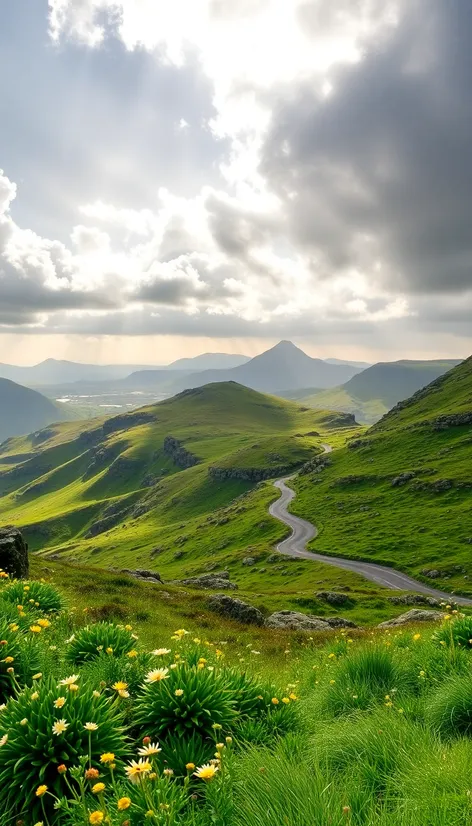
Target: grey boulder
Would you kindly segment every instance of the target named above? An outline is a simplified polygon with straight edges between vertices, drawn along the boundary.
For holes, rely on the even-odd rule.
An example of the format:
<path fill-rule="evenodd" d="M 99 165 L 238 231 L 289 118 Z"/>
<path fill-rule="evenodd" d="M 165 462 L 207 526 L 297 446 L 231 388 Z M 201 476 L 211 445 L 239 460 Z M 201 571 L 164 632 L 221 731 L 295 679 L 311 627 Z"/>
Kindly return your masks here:
<path fill-rule="evenodd" d="M 427 622 L 437 622 L 443 620 L 446 615 L 444 612 L 418 609 L 413 609 L 397 617 L 382 623 L 377 627 L 382 628 L 388 628 L 401 626 L 412 623 Z"/>
<path fill-rule="evenodd" d="M 326 621 L 316 617 L 297 612 L 285 610 L 274 613 L 265 622 L 266 627 L 274 629 L 281 629 L 315 631 L 329 631 L 331 627 Z"/>
<path fill-rule="evenodd" d="M 208 601 L 208 607 L 213 611 L 221 615 L 245 624 L 252 624 L 260 626 L 264 624 L 264 618 L 261 612 L 255 607 L 236 598 L 223 594 L 216 594 Z"/>
<path fill-rule="evenodd" d="M 0 530 L 0 568 L 14 578 L 27 578 L 29 571 L 28 546 L 19 530 L 13 526 L 8 526 Z"/>

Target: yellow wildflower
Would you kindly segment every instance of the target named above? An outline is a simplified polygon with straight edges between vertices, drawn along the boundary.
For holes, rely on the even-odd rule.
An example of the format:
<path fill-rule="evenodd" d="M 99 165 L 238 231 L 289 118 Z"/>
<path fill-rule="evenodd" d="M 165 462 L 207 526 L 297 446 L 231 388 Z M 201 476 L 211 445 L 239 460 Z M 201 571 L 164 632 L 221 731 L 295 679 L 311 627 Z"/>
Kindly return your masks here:
<path fill-rule="evenodd" d="M 210 764 L 206 764 L 201 767 L 197 769 L 194 773 L 195 776 L 207 782 L 213 779 L 218 771 L 218 767 Z"/>

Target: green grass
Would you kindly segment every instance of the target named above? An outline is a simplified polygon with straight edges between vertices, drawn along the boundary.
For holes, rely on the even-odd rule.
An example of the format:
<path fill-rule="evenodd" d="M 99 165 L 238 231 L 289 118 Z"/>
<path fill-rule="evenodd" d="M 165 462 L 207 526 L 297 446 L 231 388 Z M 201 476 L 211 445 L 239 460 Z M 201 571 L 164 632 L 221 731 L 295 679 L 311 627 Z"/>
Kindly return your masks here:
<path fill-rule="evenodd" d="M 333 454 L 330 467 L 321 474 L 300 477 L 296 484 L 298 496 L 293 505 L 294 512 L 318 524 L 320 535 L 310 546 L 318 552 L 381 562 L 406 571 L 420 579 L 424 570 L 438 569 L 441 577 L 429 583 L 447 590 L 471 594 L 472 561 L 470 546 L 472 531 L 470 452 L 472 443 L 472 425 L 437 427 L 434 421 L 441 416 L 472 412 L 472 360 L 469 359 L 392 411 L 364 435 L 357 446 L 343 448 Z M 392 486 L 392 480 L 403 473 L 414 473 L 415 477 L 399 486 Z"/>
<path fill-rule="evenodd" d="M 455 614 L 444 622 L 452 625 L 450 646 L 442 646 L 433 628 L 299 633 L 240 627 L 208 612 L 205 595 L 173 587 L 153 586 L 110 572 L 45 561 L 33 556 L 33 579 L 14 588 L 35 587 L 51 595 L 55 587 L 66 610 L 47 614 L 26 602 L 22 612 L 4 598 L 6 583 L 0 586 L 0 623 L 4 623 L 5 652 L 16 657 L 1 664 L 6 706 L 0 713 L 0 760 L 2 816 L 7 824 L 26 817 L 53 826 L 80 826 L 109 821 L 114 826 L 141 826 L 146 821 L 175 826 L 345 826 L 464 826 L 471 818 L 472 719 L 471 650 L 455 646 Z M 144 734 L 159 744 L 150 758 L 156 777 L 133 785 L 126 781 L 124 770 L 143 743 Z M 205 785 L 192 772 L 217 753 L 220 761 L 216 775 Z M 92 765 L 101 774 L 94 792 L 84 773 Z M 86 642 L 87 658 L 70 656 Z M 113 773 L 100 756 L 112 751 Z M 54 796 L 76 801 L 54 808 Z M 15 662 L 16 684 L 6 670 L 8 662 Z M 43 803 L 36 793 L 43 782 L 48 788 Z M 156 680 L 154 669 L 164 668 L 163 681 Z M 44 622 L 40 633 L 30 631 L 38 621 Z M 103 813 L 103 819 L 90 820 L 91 812 Z M 53 730 L 58 721 L 65 724 L 60 731 Z M 19 620 L 11 626 L 11 610 Z M 175 775 L 165 775 L 170 765 Z"/>
<path fill-rule="evenodd" d="M 296 469 L 319 452 L 323 441 L 340 444 L 357 429 L 340 426 L 335 413 L 318 412 L 229 383 L 192 390 L 143 410 L 150 420 L 139 425 L 133 413 L 118 417 L 118 424 L 101 431 L 104 420 L 56 425 L 43 441 L 27 437 L 7 441 L 0 454 L 2 473 L 0 479 L 0 520 L 23 528 L 31 549 L 78 558 L 84 563 L 144 568 L 157 564 L 166 578 L 190 575 L 210 561 L 226 566 L 229 561 L 237 563 L 251 547 L 258 553 L 269 553 L 272 543 L 284 536 L 284 527 L 267 516 L 267 507 L 277 494 L 270 483 L 257 484 L 243 478 L 213 479 L 208 472 L 212 466 L 226 471 L 278 471 Z M 199 462 L 186 470 L 178 467 L 164 450 L 165 436 L 174 436 Z M 110 515 L 110 509 L 119 514 L 98 533 L 93 526 Z M 178 565 L 173 557 L 182 555 Z"/>

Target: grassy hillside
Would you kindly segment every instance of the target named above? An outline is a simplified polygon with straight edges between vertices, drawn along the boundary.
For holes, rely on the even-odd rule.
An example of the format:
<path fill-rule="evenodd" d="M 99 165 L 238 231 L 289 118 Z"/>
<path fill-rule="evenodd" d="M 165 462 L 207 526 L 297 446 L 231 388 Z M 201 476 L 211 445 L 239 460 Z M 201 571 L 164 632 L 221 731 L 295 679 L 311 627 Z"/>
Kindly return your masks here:
<path fill-rule="evenodd" d="M 342 426 L 344 420 L 335 414 L 315 411 L 229 383 L 192 390 L 148 408 L 106 420 L 62 424 L 35 436 L 9 440 L 0 451 L 0 521 L 23 527 L 32 550 L 51 551 L 86 562 L 125 567 L 156 567 L 167 577 L 181 577 L 199 572 L 210 562 L 218 566 L 238 565 L 249 552 L 269 554 L 272 543 L 283 536 L 284 527 L 267 515 L 267 506 L 277 495 L 270 482 L 258 481 L 296 468 L 319 452 L 322 441 L 338 444 L 359 429 Z"/>
<path fill-rule="evenodd" d="M 401 403 L 361 438 L 333 454 L 330 467 L 321 474 L 300 477 L 297 483 L 298 497 L 293 506 L 296 513 L 315 522 L 320 528 L 320 536 L 311 544 L 319 552 L 361 558 L 390 564 L 422 578 L 425 570 L 437 570 L 439 577 L 428 582 L 447 589 L 457 589 L 466 594 L 472 593 L 469 582 L 472 577 L 472 512 L 470 506 L 472 490 L 471 456 L 472 442 L 472 359 L 468 359 L 405 402 Z"/>
<path fill-rule="evenodd" d="M 343 385 L 332 389 L 298 394 L 297 399 L 317 409 L 326 409 L 341 410 L 352 413 L 358 421 L 368 424 L 375 423 L 396 404 L 400 401 L 408 398 L 414 393 L 454 367 L 459 363 L 453 360 L 411 361 L 402 361 L 376 364 L 358 374 Z"/>
<path fill-rule="evenodd" d="M 41 394 L 7 379 L 0 378 L 0 443 L 12 436 L 17 436 L 41 429 L 54 422 L 74 419 L 79 417 L 72 412 L 56 404 Z"/>

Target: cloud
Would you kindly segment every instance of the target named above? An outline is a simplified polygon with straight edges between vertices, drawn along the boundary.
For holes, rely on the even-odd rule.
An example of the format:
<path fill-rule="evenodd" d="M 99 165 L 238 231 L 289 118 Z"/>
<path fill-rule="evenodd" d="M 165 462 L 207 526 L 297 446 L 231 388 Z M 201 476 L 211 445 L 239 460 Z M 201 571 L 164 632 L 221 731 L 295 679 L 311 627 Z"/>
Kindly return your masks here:
<path fill-rule="evenodd" d="M 357 65 L 338 73 L 334 81 L 335 91 L 327 100 L 314 93 L 309 83 L 302 82 L 286 90 L 274 90 L 272 127 L 263 148 L 262 173 L 284 203 L 292 242 L 306 250 L 328 275 L 353 265 L 368 274 L 371 284 L 409 293 L 452 293 L 467 290 L 472 282 L 472 237 L 470 232 L 472 160 L 469 152 L 472 138 L 472 99 L 469 92 L 472 61 L 467 35 L 472 25 L 472 7 L 462 0 L 418 2 L 408 3 L 398 27 Z"/>

